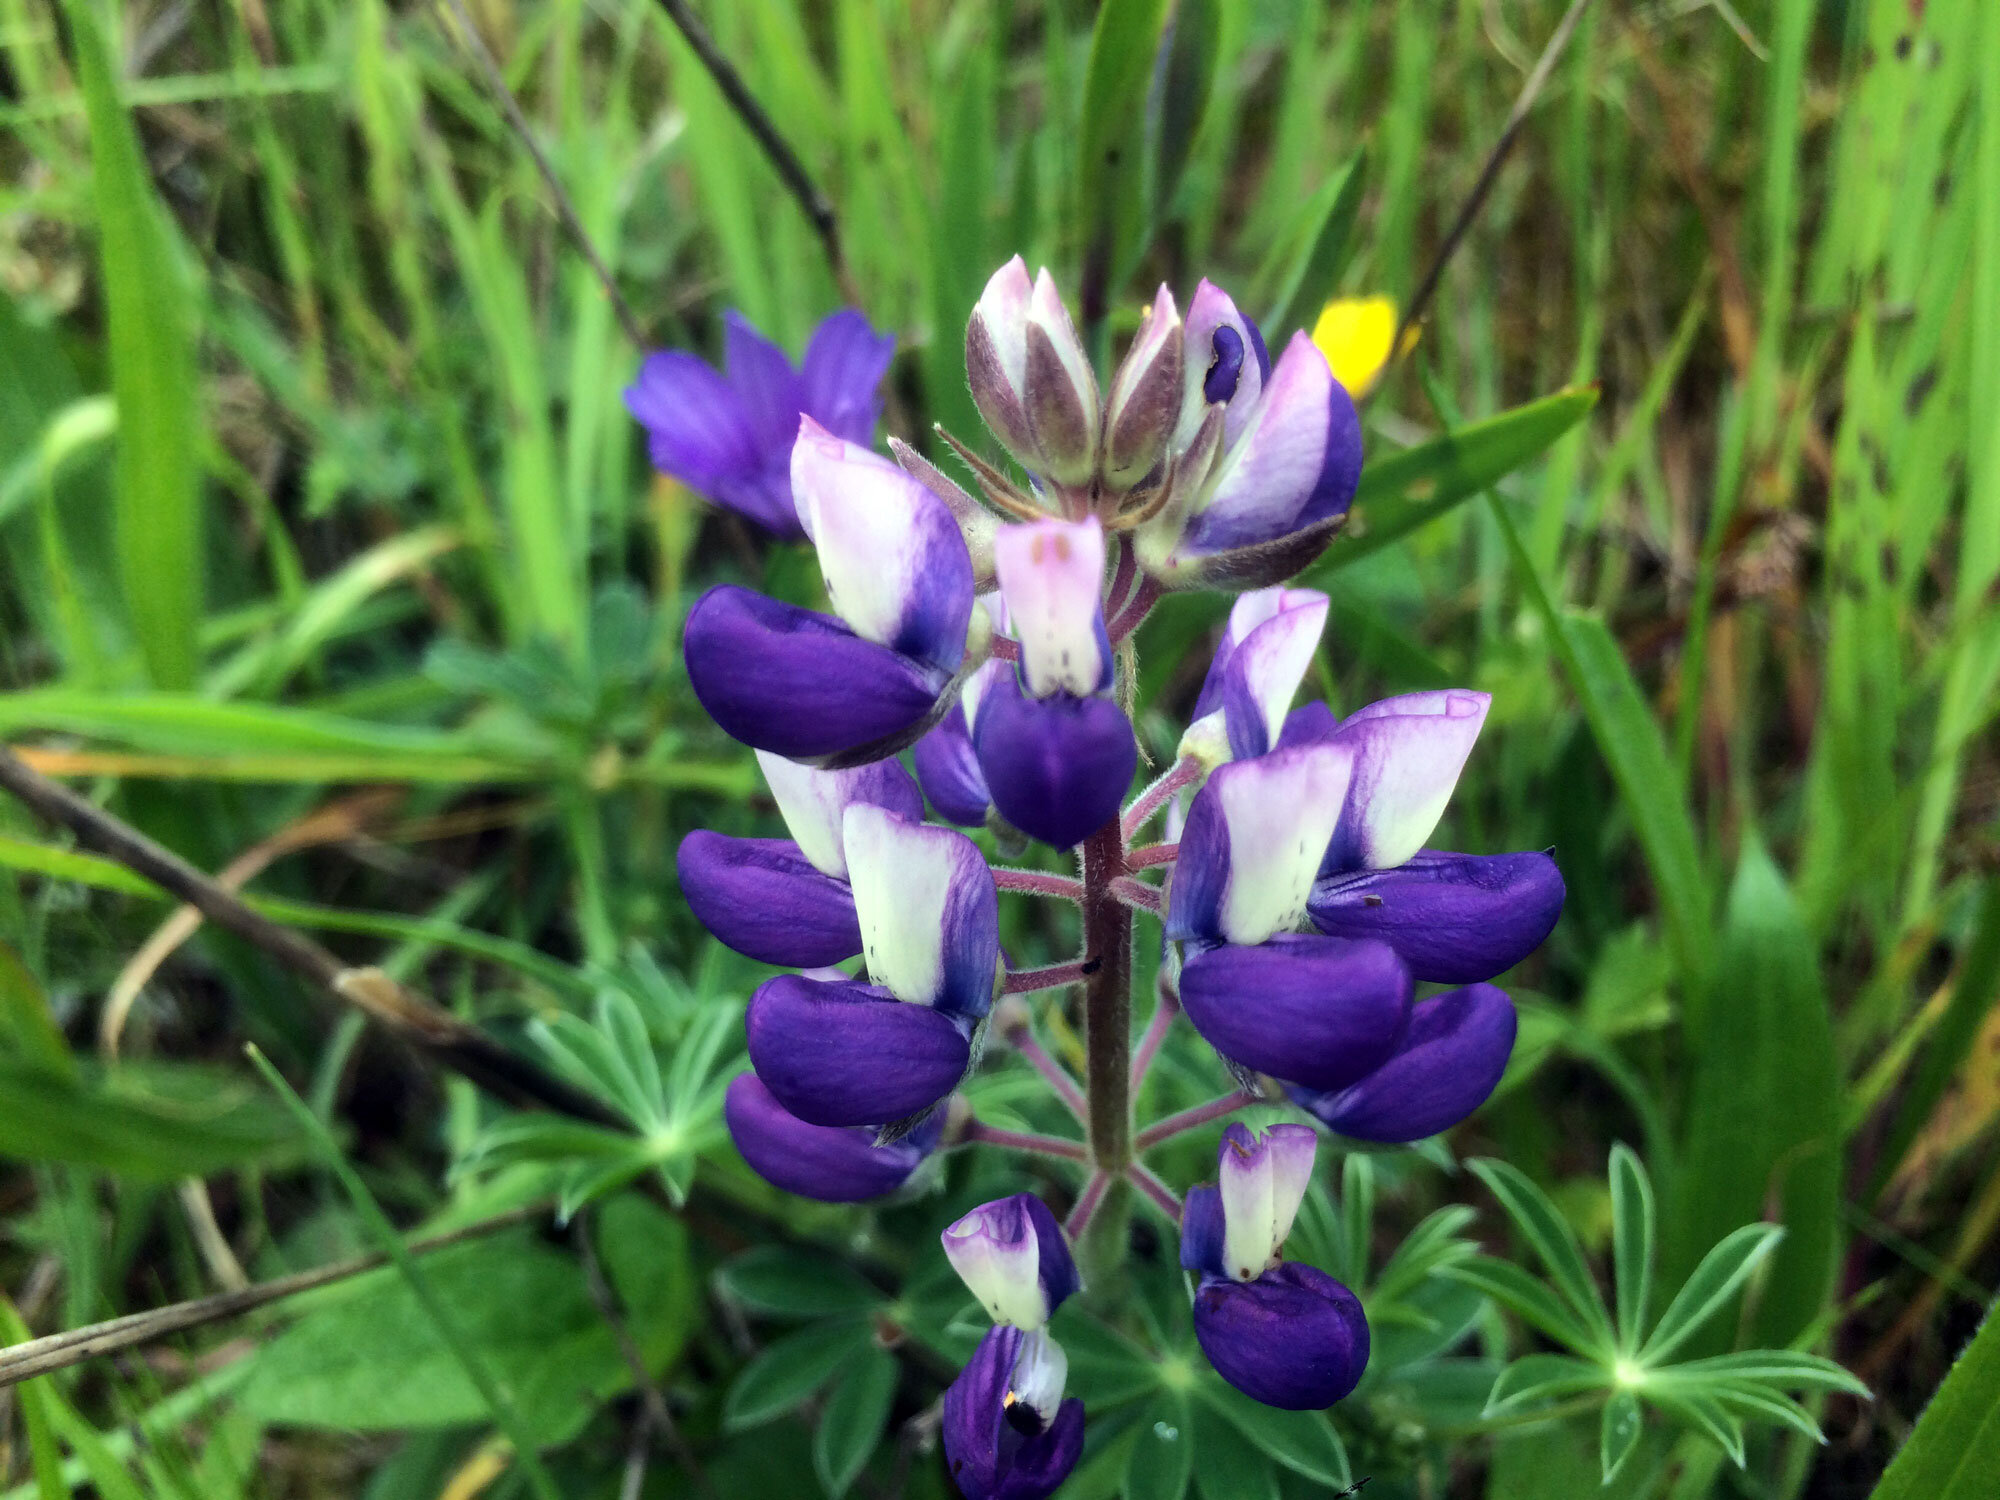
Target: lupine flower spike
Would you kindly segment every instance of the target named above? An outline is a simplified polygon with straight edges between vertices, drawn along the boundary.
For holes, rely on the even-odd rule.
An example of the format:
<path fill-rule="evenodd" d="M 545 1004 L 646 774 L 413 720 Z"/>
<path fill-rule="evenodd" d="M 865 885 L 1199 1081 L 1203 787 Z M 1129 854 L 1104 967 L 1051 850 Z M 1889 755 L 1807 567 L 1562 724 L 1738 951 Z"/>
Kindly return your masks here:
<path fill-rule="evenodd" d="M 995 997 L 1009 995 L 1000 1030 L 1080 1120 L 1123 1115 L 1127 1092 L 1106 1112 L 1035 1042 L 1026 993 L 1083 983 L 1094 1007 L 1116 965 L 1101 951 L 1035 970 L 1013 969 L 999 950 L 999 890 L 1082 902 L 1092 943 L 1130 942 L 1135 912 L 1160 917 L 1179 1005 L 1163 1003 L 1130 1068 L 1091 1066 L 1094 1087 L 1131 1086 L 1182 1012 L 1250 1093 L 1289 1100 L 1333 1130 L 1368 1141 L 1410 1141 L 1454 1126 L 1490 1095 L 1513 1048 L 1514 1008 L 1491 981 L 1541 943 L 1561 911 L 1563 881 L 1546 853 L 1476 856 L 1426 848 L 1489 712 L 1486 694 L 1463 690 L 1403 695 L 1348 713 L 1293 702 L 1325 632 L 1327 597 L 1282 583 L 1327 545 L 1353 497 L 1361 456 L 1354 404 L 1310 339 L 1295 338 L 1276 361 L 1229 296 L 1205 281 L 1182 312 L 1164 287 L 1103 395 L 1047 271 L 1032 278 L 1018 259 L 994 275 L 967 328 L 968 374 L 978 407 L 1025 482 L 955 441 L 983 494 L 978 499 L 905 446 L 893 466 L 806 414 L 790 452 L 790 502 L 818 558 L 828 610 L 801 609 L 729 585 L 709 591 L 689 615 L 684 650 L 694 691 L 724 730 L 754 747 L 788 838 L 687 837 L 677 863 L 689 905 L 717 939 L 785 970 L 755 989 L 745 1022 L 752 1073 L 730 1084 L 725 1119 L 750 1169 L 786 1191 L 838 1202 L 905 1192 L 940 1146 L 986 1142 L 1089 1166 L 1071 1217 L 1086 1224 L 1122 1174 L 1181 1222 L 1183 1263 L 1197 1274 L 1195 1332 L 1221 1376 L 1260 1402 L 1321 1407 L 1352 1391 L 1368 1361 L 1368 1327 L 1351 1292 L 1279 1253 L 1311 1176 L 1316 1127 L 1295 1123 L 1225 1133 L 1218 1185 L 1173 1193 L 1132 1164 L 1127 1139 L 1073 1141 L 988 1127 L 954 1091 L 979 1061 Z M 953 1480 L 970 1500 L 1035 1500 L 1054 1491 L 1077 1463 L 1085 1420 L 1047 1321 L 1078 1283 L 1065 1232 L 1041 1200 L 1025 1194 L 978 1208 L 944 1233 L 945 1252 L 996 1324 L 946 1395 L 942 1436 Z M 1138 755 L 1119 649 L 1165 590 L 1239 591 L 1171 767 L 1130 802 Z M 924 821 L 926 800 L 938 819 L 1084 851 L 1079 877 L 1031 868 L 991 869 L 970 837 Z M 1215 1120 L 1245 1092 L 1185 1113 Z M 1134 843 L 1163 811 L 1167 842 Z M 1427 982 L 1460 987 L 1419 999 Z"/>

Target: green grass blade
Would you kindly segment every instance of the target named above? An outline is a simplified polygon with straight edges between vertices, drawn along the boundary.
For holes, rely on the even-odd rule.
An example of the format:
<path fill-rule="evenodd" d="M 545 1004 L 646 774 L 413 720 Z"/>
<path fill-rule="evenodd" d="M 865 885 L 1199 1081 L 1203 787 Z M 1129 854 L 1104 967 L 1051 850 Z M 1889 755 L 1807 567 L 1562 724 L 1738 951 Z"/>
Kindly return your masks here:
<path fill-rule="evenodd" d="M 136 134 L 118 96 L 117 76 L 95 8 L 81 0 L 66 4 L 89 126 L 112 380 L 119 416 L 116 450 L 116 549 L 129 620 L 151 679 L 163 688 L 192 686 L 198 670 L 197 632 L 202 608 L 203 570 L 198 449 L 199 391 L 190 290 L 181 276 L 178 242 L 154 190 Z"/>
<path fill-rule="evenodd" d="M 1952 1369 L 1871 1496 L 1871 1500 L 1985 1500 L 2000 1492 L 2000 1320 L 1989 1313 L 1976 1337 Z"/>

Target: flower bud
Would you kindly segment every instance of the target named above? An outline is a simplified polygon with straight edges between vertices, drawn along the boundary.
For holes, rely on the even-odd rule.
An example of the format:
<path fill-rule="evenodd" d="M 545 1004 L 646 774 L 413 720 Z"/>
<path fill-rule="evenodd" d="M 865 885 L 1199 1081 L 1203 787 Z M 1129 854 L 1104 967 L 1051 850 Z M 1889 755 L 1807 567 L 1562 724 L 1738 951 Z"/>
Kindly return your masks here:
<path fill-rule="evenodd" d="M 1162 284 L 1138 336 L 1112 380 L 1106 411 L 1104 477 L 1113 490 L 1127 490 L 1147 475 L 1164 455 L 1179 419 L 1182 397 L 1184 329 L 1171 292 Z"/>
<path fill-rule="evenodd" d="M 973 313 L 967 331 L 967 373 L 974 399 L 990 429 L 1025 468 L 1062 486 L 1088 483 L 1097 465 L 1100 405 L 1094 374 L 1049 272 L 1044 268 L 1031 284 L 1023 261 L 1017 256 L 992 276 Z"/>

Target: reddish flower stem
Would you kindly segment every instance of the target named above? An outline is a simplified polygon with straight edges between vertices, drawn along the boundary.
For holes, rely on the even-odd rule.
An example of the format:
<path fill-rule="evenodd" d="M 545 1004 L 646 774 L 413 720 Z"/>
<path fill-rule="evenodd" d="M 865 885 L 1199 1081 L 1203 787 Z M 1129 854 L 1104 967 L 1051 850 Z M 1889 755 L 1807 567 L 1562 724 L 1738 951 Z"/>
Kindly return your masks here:
<path fill-rule="evenodd" d="M 1098 1169 L 1092 1173 L 1065 1222 L 1064 1228 L 1072 1239 L 1079 1239 L 1084 1234 L 1112 1181 L 1110 1174 Z"/>
<path fill-rule="evenodd" d="M 1084 959 L 1059 964 L 1008 971 L 1002 986 L 1002 994 L 1020 994 L 1061 988 L 1081 982 L 1089 973 L 1089 963 Z"/>
<path fill-rule="evenodd" d="M 1043 1078 L 1062 1101 L 1080 1121 L 1088 1119 L 1088 1106 L 1082 1090 L 1066 1070 L 1043 1048 L 1030 1031 L 1024 1027 L 1010 1037 L 1017 1050 Z"/>
<path fill-rule="evenodd" d="M 1258 1101 L 1257 1096 L 1239 1089 L 1219 1098 L 1166 1117 L 1140 1131 L 1135 1140 L 1136 1149 L 1142 1152 L 1175 1136 L 1224 1117 Z"/>
<path fill-rule="evenodd" d="M 1175 842 L 1149 845 L 1131 851 L 1127 856 L 1128 867 L 1135 870 L 1173 863 L 1177 859 L 1179 844 Z"/>
<path fill-rule="evenodd" d="M 1127 1175 L 1137 1189 L 1153 1203 L 1167 1218 L 1171 1224 L 1179 1226 L 1182 1214 L 1182 1201 L 1152 1172 L 1137 1163 L 1131 1163 L 1127 1169 Z"/>
<path fill-rule="evenodd" d="M 1131 1078 L 1131 1092 L 1135 1098 L 1156 1054 L 1163 1043 L 1181 1009 L 1173 985 L 1162 977 L 1155 1010 L 1134 1054 Z"/>
<path fill-rule="evenodd" d="M 1108 882 L 1108 892 L 1114 900 L 1132 909 L 1156 915 L 1162 910 L 1162 897 L 1158 888 L 1133 877 L 1120 875 Z"/>
<path fill-rule="evenodd" d="M 1197 779 L 1201 770 L 1200 762 L 1191 757 L 1183 757 L 1144 789 L 1123 814 L 1121 829 L 1127 843 L 1162 809 L 1174 794 Z"/>
<path fill-rule="evenodd" d="M 1113 645 L 1120 643 L 1142 623 L 1159 597 L 1160 591 L 1157 584 L 1150 578 L 1143 578 L 1129 600 L 1118 611 L 1116 617 L 1107 624 L 1107 634 Z"/>
<path fill-rule="evenodd" d="M 1079 902 L 1084 899 L 1085 889 L 1083 882 L 1072 877 L 1005 866 L 995 866 L 990 869 L 997 889 Z"/>
<path fill-rule="evenodd" d="M 966 1123 L 961 1138 L 962 1143 L 980 1143 L 1035 1154 L 1079 1162 L 1086 1160 L 1086 1148 L 1082 1142 L 1036 1133 L 1015 1131 L 991 1126 L 974 1118 Z"/>
<path fill-rule="evenodd" d="M 1132 973 L 1133 920 L 1130 908 L 1113 893 L 1124 878 L 1123 845 L 1118 818 L 1113 818 L 1086 840 L 1082 848 L 1085 895 L 1083 913 L 1085 959 L 1094 965 L 1085 984 L 1086 1097 L 1092 1162 L 1103 1171 L 1119 1172 L 1131 1161 L 1130 1072 L 1130 993 Z"/>

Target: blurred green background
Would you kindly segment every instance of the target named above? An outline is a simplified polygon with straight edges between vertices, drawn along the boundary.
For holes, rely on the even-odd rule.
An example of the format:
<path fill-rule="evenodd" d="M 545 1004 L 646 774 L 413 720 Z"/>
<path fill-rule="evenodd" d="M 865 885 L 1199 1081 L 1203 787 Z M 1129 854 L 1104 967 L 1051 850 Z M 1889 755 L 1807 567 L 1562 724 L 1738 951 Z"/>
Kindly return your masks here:
<path fill-rule="evenodd" d="M 759 1408 L 740 1377 L 782 1332 L 712 1276 L 741 1233 L 612 1189 L 654 1169 L 784 1219 L 797 1234 L 934 1275 L 932 1236 L 973 1182 L 883 1215 L 788 1204 L 748 1180 L 714 1120 L 752 967 L 711 951 L 677 897 L 672 852 L 689 827 L 774 828 L 752 761 L 700 715 L 678 663 L 677 624 L 700 588 L 730 578 L 809 598 L 813 564 L 653 474 L 618 394 L 640 359 L 447 5 L 360 0 L 0 0 L 0 727 L 30 759 L 302 926 L 560 1063 L 629 1023 L 659 1050 L 643 1149 L 504 1117 L 228 937 L 148 941 L 169 911 L 154 891 L 0 806 L 0 1144 L 10 1322 L 46 1333 L 363 1249 L 362 1222 L 240 1053 L 268 1052 L 397 1221 L 447 1224 L 562 1191 L 677 1417 L 642 1492 L 940 1494 L 919 1426 L 941 1372 L 887 1359 L 856 1322 Z M 1653 1430 L 1629 1494 L 1865 1496 L 1982 1316 L 2000 1271 L 2000 865 L 2000 594 L 2000 6 L 1977 0 L 1603 0 L 1585 9 L 1403 357 L 1365 406 L 1371 465 L 1350 531 L 1307 576 L 1334 596 L 1318 684 L 1337 707 L 1448 682 L 1491 690 L 1494 712 L 1438 842 L 1479 852 L 1554 845 L 1571 891 L 1557 934 L 1511 983 L 1525 1022 L 1510 1080 L 1453 1147 L 1507 1158 L 1548 1189 L 1593 1254 L 1610 1232 L 1605 1153 L 1628 1140 L 1659 1183 L 1667 1284 L 1730 1228 L 1766 1216 L 1788 1229 L 1740 1337 L 1833 1353 L 1878 1393 L 1823 1404 L 1829 1445 L 1760 1440 L 1740 1471 L 1704 1440 Z M 715 353 L 729 306 L 794 350 L 847 290 L 899 340 L 886 426 L 936 456 L 933 421 L 977 440 L 960 339 L 984 278 L 1016 251 L 1078 289 L 1100 358 L 1121 348 L 1154 284 L 1217 279 L 1280 341 L 1336 295 L 1414 296 L 1565 8 L 1551 0 L 1016 0 L 721 0 L 698 9 L 837 214 L 841 267 L 663 8 L 646 0 L 466 0 L 466 8 L 650 345 Z M 364 1295 L 204 1333 L 23 1389 L 4 1459 L 22 1494 L 449 1496 L 522 1492 L 490 1410 L 388 1282 Z M 545 1439 L 565 1494 L 619 1494 L 641 1403 L 568 1238 L 511 1229 L 436 1273 Z M 1476 1355 L 1341 1409 L 1367 1497 L 1594 1494 L 1597 1426 L 1481 1422 L 1491 1355 L 1532 1346 L 1475 1303 Z M 1177 598 L 1139 636 L 1142 742 L 1170 754 L 1223 605 Z M 1472 1202 L 1489 1249 L 1506 1224 L 1471 1178 L 1404 1156 L 1375 1167 L 1384 1245 L 1443 1200 Z M 1149 1092 L 1149 1113 L 1214 1093 L 1215 1065 L 1185 1036 Z M 1030 1087 L 1006 1071 L 984 1081 L 982 1110 L 1038 1122 Z M 1007 936 L 1019 956 L 1061 956 L 1074 936 L 1021 912 Z M 1064 1493 L 1116 1493 L 1118 1456 L 1099 1463 Z M 850 1357 L 868 1371 L 789 1414 Z"/>

